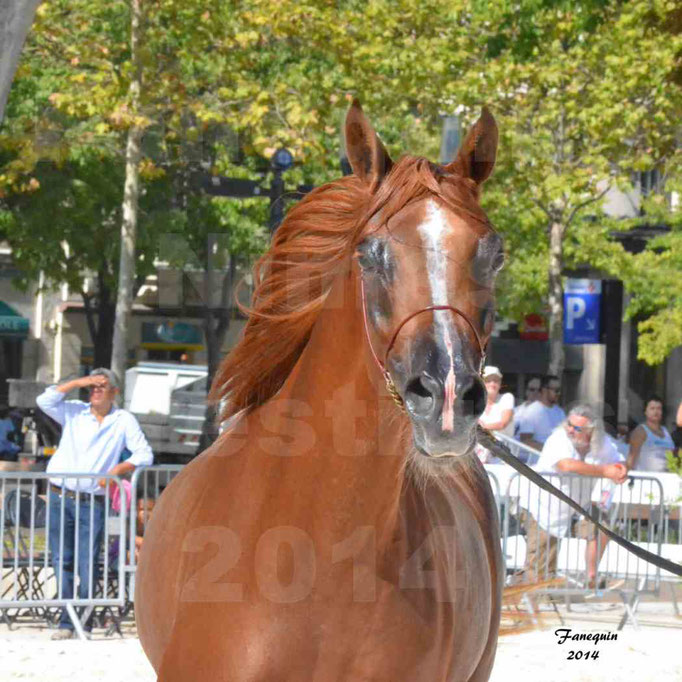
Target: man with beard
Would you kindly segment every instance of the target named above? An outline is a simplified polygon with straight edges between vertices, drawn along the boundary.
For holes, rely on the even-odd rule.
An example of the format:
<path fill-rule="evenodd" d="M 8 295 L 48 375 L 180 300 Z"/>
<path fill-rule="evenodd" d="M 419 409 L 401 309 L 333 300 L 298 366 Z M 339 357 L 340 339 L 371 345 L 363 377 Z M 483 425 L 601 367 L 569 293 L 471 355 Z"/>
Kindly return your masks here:
<path fill-rule="evenodd" d="M 561 392 L 561 383 L 558 377 L 551 375 L 547 375 L 542 378 L 540 386 L 540 397 L 526 409 L 519 423 L 519 438 L 521 442 L 537 450 L 541 450 L 546 440 L 554 430 L 565 418 L 565 413 L 558 403 Z"/>
<path fill-rule="evenodd" d="M 553 474 L 578 474 L 579 476 L 564 477 L 559 481 L 552 475 L 547 479 L 584 508 L 590 508 L 593 489 L 597 478 L 607 478 L 619 485 L 626 481 L 628 469 L 611 440 L 605 437 L 603 424 L 589 405 L 581 404 L 571 409 L 568 416 L 545 442 L 536 470 Z M 523 571 L 516 582 L 533 582 L 553 578 L 556 573 L 560 538 L 568 534 L 587 539 L 586 558 L 588 588 L 596 587 L 597 568 L 609 538 L 600 531 L 598 537 L 593 523 L 585 519 L 574 518 L 572 509 L 566 504 L 551 497 L 548 493 L 533 485 L 525 499 L 520 499 L 521 519 L 526 529 L 527 552 Z"/>

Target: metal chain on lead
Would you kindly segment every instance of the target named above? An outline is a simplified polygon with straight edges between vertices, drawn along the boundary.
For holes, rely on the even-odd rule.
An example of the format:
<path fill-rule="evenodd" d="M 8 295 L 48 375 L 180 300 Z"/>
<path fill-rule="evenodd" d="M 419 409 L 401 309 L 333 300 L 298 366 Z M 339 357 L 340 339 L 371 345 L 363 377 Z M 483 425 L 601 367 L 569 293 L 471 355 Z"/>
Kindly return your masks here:
<path fill-rule="evenodd" d="M 406 410 L 403 399 L 400 395 L 388 371 L 384 369 L 384 377 L 387 389 L 393 400 L 396 405 L 404 412 L 406 412 Z"/>

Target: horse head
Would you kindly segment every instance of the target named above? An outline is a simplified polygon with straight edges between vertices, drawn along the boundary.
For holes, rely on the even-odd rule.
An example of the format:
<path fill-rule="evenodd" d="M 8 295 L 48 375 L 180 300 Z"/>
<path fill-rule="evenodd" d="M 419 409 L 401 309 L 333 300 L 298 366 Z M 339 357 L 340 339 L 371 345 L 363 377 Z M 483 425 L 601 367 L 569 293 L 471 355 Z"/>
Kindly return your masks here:
<path fill-rule="evenodd" d="M 464 141 L 454 162 L 440 167 L 420 158 L 404 157 L 394 164 L 358 103 L 354 101 L 346 120 L 346 151 L 354 174 L 364 182 L 374 198 L 355 249 L 354 268 L 359 279 L 369 347 L 389 382 L 393 384 L 410 419 L 415 447 L 421 454 L 432 458 L 466 454 L 474 445 L 477 420 L 486 406 L 486 392 L 480 373 L 494 320 L 494 279 L 504 263 L 503 242 L 488 221 L 479 204 L 480 187 L 493 170 L 497 145 L 497 128 L 493 116 L 485 109 Z"/>

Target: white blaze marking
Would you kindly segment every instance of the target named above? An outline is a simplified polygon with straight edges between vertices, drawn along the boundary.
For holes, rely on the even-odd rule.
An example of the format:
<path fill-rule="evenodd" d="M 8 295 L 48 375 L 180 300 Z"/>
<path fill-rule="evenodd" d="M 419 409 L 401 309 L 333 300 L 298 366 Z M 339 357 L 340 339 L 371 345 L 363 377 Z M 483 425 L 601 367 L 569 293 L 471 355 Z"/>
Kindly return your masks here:
<path fill-rule="evenodd" d="M 417 227 L 424 243 L 426 254 L 428 277 L 431 291 L 432 305 L 448 305 L 447 288 L 447 260 L 443 244 L 447 226 L 446 220 L 442 210 L 435 201 L 429 200 L 426 205 L 426 220 Z M 452 431 L 454 426 L 454 402 L 456 398 L 456 381 L 454 371 L 453 347 L 446 321 L 450 316 L 447 311 L 434 311 L 434 318 L 442 333 L 447 353 L 450 359 L 450 367 L 445 382 L 445 391 L 442 415 L 442 427 L 444 431 Z"/>

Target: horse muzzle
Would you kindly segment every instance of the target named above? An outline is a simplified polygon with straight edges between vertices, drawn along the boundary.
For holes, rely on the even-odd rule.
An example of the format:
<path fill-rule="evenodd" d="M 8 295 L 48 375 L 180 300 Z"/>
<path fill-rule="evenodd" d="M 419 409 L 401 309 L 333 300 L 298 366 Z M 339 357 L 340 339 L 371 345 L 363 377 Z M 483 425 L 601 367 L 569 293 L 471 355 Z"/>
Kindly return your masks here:
<path fill-rule="evenodd" d="M 468 453 L 474 445 L 476 428 L 480 415 L 484 412 L 486 401 L 486 392 L 484 384 L 478 375 L 472 372 L 461 372 L 456 374 L 451 371 L 443 376 L 423 372 L 408 379 L 405 385 L 403 398 L 406 410 L 412 422 L 415 446 L 423 454 L 433 457 L 456 456 Z"/>

